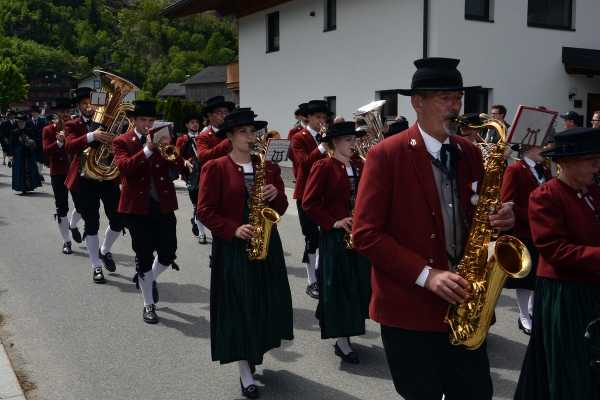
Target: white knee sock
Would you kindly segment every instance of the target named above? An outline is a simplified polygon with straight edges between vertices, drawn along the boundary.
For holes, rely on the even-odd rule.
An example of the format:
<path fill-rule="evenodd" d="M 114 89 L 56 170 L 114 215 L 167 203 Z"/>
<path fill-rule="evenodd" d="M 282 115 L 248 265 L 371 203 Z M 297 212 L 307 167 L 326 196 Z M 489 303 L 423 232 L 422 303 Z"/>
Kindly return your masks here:
<path fill-rule="evenodd" d="M 528 309 L 529 315 L 533 316 L 533 312 L 534 302 L 535 292 L 533 291 L 531 291 L 531 293 L 529 297 L 528 305 Z"/>
<path fill-rule="evenodd" d="M 71 241 L 70 232 L 68 226 L 69 223 L 66 217 L 63 217 L 59 218 L 60 222 L 58 223 L 59 229 L 60 232 L 64 243 L 69 242 Z"/>
<path fill-rule="evenodd" d="M 306 265 L 307 276 L 308 280 L 308 284 L 310 285 L 317 281 L 316 276 L 316 267 L 317 255 L 315 254 L 308 254 L 308 262 Z"/>
<path fill-rule="evenodd" d="M 251 371 L 249 364 L 247 361 L 238 361 L 240 376 L 242 383 L 245 388 L 249 387 L 251 385 L 255 384 L 254 378 Z"/>
<path fill-rule="evenodd" d="M 342 338 L 338 338 L 336 342 L 341 351 L 346 355 L 351 353 L 352 349 L 349 342 L 349 338 L 345 337 L 340 337 Z"/>
<path fill-rule="evenodd" d="M 319 268 L 319 250 L 317 249 L 316 253 L 315 266 L 315 270 L 318 270 Z"/>
<path fill-rule="evenodd" d="M 519 314 L 521 321 L 525 328 L 531 329 L 531 321 L 529 317 L 529 299 L 532 291 L 528 289 L 516 289 L 517 302 L 519 310 Z"/>
<path fill-rule="evenodd" d="M 158 260 L 158 256 L 155 256 L 152 268 L 152 272 L 154 277 L 154 280 L 157 280 L 158 276 L 164 272 L 169 266 L 165 266 L 161 264 Z"/>
<path fill-rule="evenodd" d="M 144 273 L 144 277 L 142 278 L 140 277 L 138 281 L 141 290 L 144 303 L 144 306 L 154 304 L 152 290 L 154 278 L 152 270 Z"/>
<path fill-rule="evenodd" d="M 112 247 L 112 246 L 117 239 L 121 233 L 120 231 L 115 231 L 111 230 L 109 225 L 106 230 L 105 235 L 105 236 L 101 249 L 101 251 L 103 255 L 111 251 Z"/>
<path fill-rule="evenodd" d="M 73 229 L 77 227 L 78 222 L 81 220 L 81 215 L 74 209 L 71 215 L 69 223 L 69 228 Z"/>
<path fill-rule="evenodd" d="M 99 246 L 99 242 L 98 235 L 87 235 L 85 241 L 86 239 L 86 244 L 89 258 L 91 263 L 92 269 L 96 267 L 102 267 L 102 263 L 98 255 Z"/>
<path fill-rule="evenodd" d="M 200 236 L 201 235 L 205 235 L 205 230 L 204 226 L 197 217 L 194 217 L 194 219 L 195 223 L 198 228 Z"/>

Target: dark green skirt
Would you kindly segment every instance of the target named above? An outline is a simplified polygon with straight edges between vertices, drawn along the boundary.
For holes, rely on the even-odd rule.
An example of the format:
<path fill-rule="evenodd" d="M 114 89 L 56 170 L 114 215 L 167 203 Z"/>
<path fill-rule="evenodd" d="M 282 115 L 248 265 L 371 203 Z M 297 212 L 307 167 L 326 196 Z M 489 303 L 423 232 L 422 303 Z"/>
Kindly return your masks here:
<path fill-rule="evenodd" d="M 328 232 L 321 232 L 319 247 L 319 264 L 318 275 L 320 296 L 316 314 L 320 324 L 322 339 L 331 338 L 357 336 L 365 333 L 365 321 L 368 317 L 368 311 L 371 294 L 370 273 L 370 260 L 354 251 L 347 250 L 344 245 L 344 230 L 334 229 Z"/>
<path fill-rule="evenodd" d="M 293 316 L 291 296 L 281 242 L 276 227 L 272 232 L 267 260 L 260 262 L 249 262 L 246 250 L 247 242 L 236 238 L 231 241 L 225 241 L 215 237 L 213 241 L 211 260 L 211 300 L 210 304 L 211 348 L 213 361 L 219 361 L 223 364 L 236 361 L 245 360 L 257 365 L 262 363 L 264 354 L 271 349 L 279 347 L 282 340 L 293 340 Z"/>
<path fill-rule="evenodd" d="M 595 400 L 600 399 L 600 391 L 590 366 L 591 351 L 590 345 L 584 337 L 587 324 L 599 315 L 600 297 L 600 287 L 572 282 L 560 281 L 538 277 L 535 292 L 533 328 L 514 399 L 533 400 Z"/>

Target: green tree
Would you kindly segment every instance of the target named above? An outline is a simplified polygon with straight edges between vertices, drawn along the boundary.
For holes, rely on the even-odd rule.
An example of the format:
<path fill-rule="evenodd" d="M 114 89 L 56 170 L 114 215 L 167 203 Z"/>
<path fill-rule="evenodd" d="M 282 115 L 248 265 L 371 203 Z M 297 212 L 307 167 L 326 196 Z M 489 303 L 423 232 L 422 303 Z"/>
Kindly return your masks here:
<path fill-rule="evenodd" d="M 16 65 L 9 59 L 0 60 L 0 108 L 4 110 L 12 103 L 24 100 L 27 96 L 28 90 L 28 86 L 24 76 Z"/>

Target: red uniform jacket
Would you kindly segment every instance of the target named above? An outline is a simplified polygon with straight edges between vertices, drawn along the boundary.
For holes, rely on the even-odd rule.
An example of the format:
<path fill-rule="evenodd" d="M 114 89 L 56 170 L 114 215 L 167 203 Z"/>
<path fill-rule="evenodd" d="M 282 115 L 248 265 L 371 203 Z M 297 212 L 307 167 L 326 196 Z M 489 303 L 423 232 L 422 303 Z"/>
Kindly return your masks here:
<path fill-rule="evenodd" d="M 528 207 L 530 194 L 539 186 L 538 180 L 533 174 L 526 162 L 522 160 L 511 164 L 506 168 L 503 178 L 501 189 L 501 196 L 502 202 L 514 202 L 515 225 L 511 233 L 520 238 L 531 238 L 528 213 Z M 545 175 L 546 179 L 550 179 L 550 171 L 545 168 Z"/>
<path fill-rule="evenodd" d="M 184 149 L 190 138 L 188 134 L 183 134 L 177 138 L 175 145 L 183 159 L 193 163 L 196 157 L 193 150 L 186 152 Z M 184 180 L 187 181 L 189 177 L 190 173 L 185 167 L 181 175 Z M 194 144 L 191 146 L 195 146 L 196 151 L 197 153 L 198 137 L 197 135 L 194 139 Z"/>
<path fill-rule="evenodd" d="M 87 138 L 87 129 L 85 124 L 80 117 L 79 117 L 66 122 L 64 127 L 66 139 L 65 140 L 65 149 L 71 160 L 65 184 L 69 190 L 78 190 L 78 184 L 80 176 L 80 172 L 81 154 L 88 145 Z"/>
<path fill-rule="evenodd" d="M 413 125 L 409 130 L 389 138 L 377 145 L 369 152 L 359 187 L 353 223 L 353 237 L 355 249 L 369 258 L 372 263 L 372 296 L 370 306 L 370 318 L 385 325 L 418 331 L 447 331 L 448 327 L 443 321 L 449 304 L 432 292 L 416 284 L 416 280 L 426 265 L 440 269 L 448 269 L 443 220 L 430 158 L 417 125 Z M 470 201 L 472 182 L 480 181 L 483 174 L 483 163 L 479 149 L 462 137 L 454 136 L 450 140 L 459 147 L 460 156 L 457 161 L 457 181 L 461 207 L 468 226 L 472 217 L 473 207 Z"/>
<path fill-rule="evenodd" d="M 210 128 L 200 133 L 196 140 L 198 157 L 201 165 L 203 165 L 210 160 L 218 158 L 227 155 L 232 149 L 230 141 L 226 138 L 220 138 L 215 135 L 211 128 Z"/>
<path fill-rule="evenodd" d="M 160 209 L 162 213 L 170 213 L 178 208 L 177 199 L 174 185 L 170 178 L 170 168 L 175 168 L 179 170 L 183 169 L 183 159 L 179 156 L 175 162 L 170 162 L 162 158 L 158 149 L 154 149 L 150 158 L 146 158 L 143 147 L 133 129 L 117 137 L 113 142 L 113 149 L 116 163 L 119 169 L 121 178 L 121 191 L 118 212 L 126 214 L 134 214 L 143 215 L 149 213 L 150 191 L 150 183 L 152 177 L 160 200 Z"/>
<path fill-rule="evenodd" d="M 65 146 L 59 147 L 57 143 L 56 136 L 58 132 L 56 125 L 52 123 L 45 126 L 42 131 L 43 143 L 43 150 L 49 160 L 50 176 L 61 175 L 67 175 L 69 164 Z"/>
<path fill-rule="evenodd" d="M 287 139 L 290 141 L 290 147 L 288 150 L 288 158 L 292 161 L 293 173 L 295 179 L 296 177 L 297 172 L 296 169 L 296 164 L 294 161 L 293 153 L 291 144 L 293 138 L 295 134 L 303 130 L 304 128 L 300 125 L 295 125 L 294 127 L 289 130 Z"/>
<path fill-rule="evenodd" d="M 312 168 L 305 187 L 302 205 L 307 215 L 324 230 L 328 231 L 332 229 L 335 222 L 344 218 L 351 216 L 352 212 L 350 206 L 351 188 L 345 165 L 334 157 L 328 157 L 327 158 L 317 161 Z M 352 165 L 355 172 L 359 178 L 362 171 L 363 162 L 352 160 Z"/>
<path fill-rule="evenodd" d="M 224 240 L 233 240 L 236 229 L 244 223 L 244 208 L 246 200 L 246 192 L 243 169 L 239 166 L 228 156 L 223 156 L 204 165 L 201 171 L 200 184 L 197 207 L 199 217 L 203 224 L 209 228 L 212 234 Z M 275 164 L 267 162 L 266 184 L 272 184 L 277 188 L 279 193 L 275 199 L 268 204 L 282 216 L 288 207 L 288 203 L 280 173 L 280 168 Z"/>
<path fill-rule="evenodd" d="M 293 198 L 300 200 L 303 198 L 304 187 L 312 166 L 317 161 L 327 156 L 318 150 L 318 144 L 309 131 L 305 128 L 295 134 L 291 143 L 293 159 L 296 167 L 296 183 Z"/>
<path fill-rule="evenodd" d="M 578 193 L 558 179 L 552 179 L 535 190 L 531 195 L 529 205 L 529 214 L 533 241 L 540 253 L 537 271 L 537 276 L 564 281 L 575 281 L 587 284 L 600 285 L 600 221 L 597 216 L 600 211 L 600 186 L 592 185 L 588 187 L 592 205 L 597 211 L 592 211 L 583 198 L 579 198 Z"/>

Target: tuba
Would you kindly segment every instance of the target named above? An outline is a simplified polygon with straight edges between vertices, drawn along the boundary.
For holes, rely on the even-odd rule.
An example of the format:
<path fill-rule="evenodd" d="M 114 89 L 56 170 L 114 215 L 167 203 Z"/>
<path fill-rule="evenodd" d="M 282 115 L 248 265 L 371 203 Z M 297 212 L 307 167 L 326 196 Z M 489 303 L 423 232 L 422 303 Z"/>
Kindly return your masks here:
<path fill-rule="evenodd" d="M 367 125 L 367 131 L 366 135 L 357 139 L 356 148 L 356 153 L 363 161 L 366 160 L 369 149 L 383 140 L 384 124 L 381 113 L 386 100 L 380 100 L 378 101 L 374 101 L 358 109 L 354 114 L 355 120 L 361 119 L 365 121 Z M 346 249 L 351 250 L 353 249 L 353 238 L 351 233 L 346 232 L 344 238 L 344 242 Z M 352 210 L 352 217 L 354 213 L 354 210 Z"/>
<path fill-rule="evenodd" d="M 484 176 L 479 198 L 467 240 L 463 256 L 455 272 L 469 283 L 472 296 L 464 304 L 450 305 L 445 319 L 450 328 L 450 341 L 452 345 L 461 345 L 471 350 L 479 348 L 487 336 L 495 307 L 507 277 L 522 278 L 528 275 L 531 269 L 531 258 L 529 252 L 523 243 L 513 236 L 502 235 L 493 242 L 495 232 L 490 224 L 488 216 L 491 210 L 497 210 L 501 205 L 500 190 L 505 164 L 504 156 L 507 146 L 507 129 L 504 123 L 482 114 L 483 123 L 479 125 L 467 125 L 472 128 L 495 128 L 501 138 L 492 146 L 487 146 L 488 152 L 484 161 Z M 453 120 L 455 124 L 467 126 L 463 119 L 459 117 Z M 492 253 L 491 257 L 488 256 L 488 251 Z"/>
<path fill-rule="evenodd" d="M 254 229 L 254 234 L 248 242 L 247 250 L 249 261 L 261 261 L 267 259 L 268 251 L 272 228 L 280 220 L 280 216 L 274 209 L 267 207 L 263 199 L 263 188 L 266 183 L 266 154 L 268 146 L 267 135 L 263 129 L 263 132 L 257 134 L 257 140 L 254 147 L 253 156 L 256 166 L 254 187 L 250 199 L 249 223 Z"/>
<path fill-rule="evenodd" d="M 124 102 L 125 97 L 131 92 L 137 88 L 134 84 L 116 75 L 100 70 L 95 70 L 101 81 L 101 94 L 106 95 L 106 99 L 102 103 L 103 105 L 98 106 L 92 120 L 99 125 L 110 135 L 115 136 L 120 135 L 123 124 L 127 123 L 131 129 L 131 123 L 126 114 L 129 111 L 133 110 L 133 105 L 129 103 Z M 119 175 L 118 169 L 113 159 L 112 145 L 103 143 L 96 147 L 89 146 L 84 150 L 82 160 L 82 170 L 85 176 L 92 179 L 100 181 L 111 180 L 116 179 Z"/>

